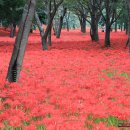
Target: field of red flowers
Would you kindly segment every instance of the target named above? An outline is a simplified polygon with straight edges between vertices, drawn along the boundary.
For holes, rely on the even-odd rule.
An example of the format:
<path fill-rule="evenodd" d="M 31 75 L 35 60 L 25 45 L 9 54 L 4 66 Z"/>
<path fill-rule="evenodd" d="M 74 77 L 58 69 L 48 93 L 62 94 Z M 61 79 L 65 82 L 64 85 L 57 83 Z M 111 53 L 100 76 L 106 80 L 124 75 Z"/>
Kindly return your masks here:
<path fill-rule="evenodd" d="M 119 130 L 118 125 L 124 121 L 130 121 L 130 58 L 128 53 L 128 49 L 124 48 L 127 37 L 124 32 L 111 32 L 111 41 L 112 45 L 111 48 L 107 49 L 103 47 L 104 41 L 104 33 L 100 32 L 100 41 L 97 43 L 90 41 L 89 33 L 83 34 L 78 30 L 68 32 L 64 31 L 62 32 L 61 39 L 56 39 L 53 35 L 53 45 L 49 49 L 49 51 L 43 51 L 41 45 L 39 33 L 37 31 L 30 35 L 19 82 L 10 84 L 5 81 L 5 79 L 15 39 L 8 38 L 8 32 L 0 30 L 0 35 L 0 129 L 3 130 L 65 130 Z"/>

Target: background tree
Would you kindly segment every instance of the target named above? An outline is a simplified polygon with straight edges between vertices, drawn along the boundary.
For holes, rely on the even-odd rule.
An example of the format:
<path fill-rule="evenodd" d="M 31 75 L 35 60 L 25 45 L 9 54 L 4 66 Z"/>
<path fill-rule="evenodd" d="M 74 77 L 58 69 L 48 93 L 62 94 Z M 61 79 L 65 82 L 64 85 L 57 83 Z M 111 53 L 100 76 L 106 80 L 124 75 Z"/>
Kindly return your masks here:
<path fill-rule="evenodd" d="M 71 6 L 69 6 L 69 8 L 73 13 L 77 15 L 80 23 L 81 31 L 82 33 L 86 33 L 86 20 L 88 13 L 84 5 L 86 4 L 85 0 L 80 0 L 82 1 L 77 0 L 73 0 L 72 2 L 71 0 Z"/>
<path fill-rule="evenodd" d="M 62 28 L 63 24 L 63 21 L 65 16 L 67 12 L 67 8 L 63 6 L 62 5 L 62 10 L 61 8 L 60 12 L 59 25 L 56 32 L 56 37 L 59 38 L 60 38 Z"/>
<path fill-rule="evenodd" d="M 122 11 L 124 7 L 123 0 L 104 0 L 103 5 L 104 3 L 104 10 L 103 10 L 99 7 L 99 9 L 102 15 L 102 17 L 104 20 L 106 28 L 105 31 L 105 45 L 106 47 L 110 47 L 110 36 L 111 28 L 113 24 L 114 23 L 119 19 L 122 13 Z M 97 2 L 98 6 L 100 5 L 98 4 Z"/>
<path fill-rule="evenodd" d="M 130 1 L 128 0 L 126 0 L 127 5 L 128 9 L 128 39 L 129 49 L 129 53 L 130 51 Z"/>
<path fill-rule="evenodd" d="M 91 20 L 89 21 L 90 20 L 86 20 L 90 23 L 91 29 L 90 34 L 92 41 L 97 41 L 95 42 L 99 41 L 98 28 L 98 24 L 101 16 L 101 12 L 103 9 L 103 1 L 101 0 L 88 0 L 87 3 L 87 9 L 89 12 Z M 100 11 L 99 9 L 100 7 Z"/>
<path fill-rule="evenodd" d="M 10 82 L 14 82 L 18 81 L 19 76 L 22 66 L 22 64 L 24 56 L 25 51 L 28 38 L 29 33 L 31 28 L 32 22 L 34 15 L 35 11 L 36 1 L 34 0 L 28 0 L 24 8 L 23 15 L 22 14 L 22 19 L 19 30 L 15 43 L 14 48 L 11 59 L 8 70 L 7 79 Z"/>
<path fill-rule="evenodd" d="M 4 26 L 9 26 L 10 24 L 11 29 L 10 33 L 10 37 L 14 37 L 16 28 L 16 25 L 19 25 L 19 22 L 22 14 L 24 3 L 25 5 L 25 0 L 1 0 L 0 9 L 0 18 L 2 22 L 3 27 Z"/>

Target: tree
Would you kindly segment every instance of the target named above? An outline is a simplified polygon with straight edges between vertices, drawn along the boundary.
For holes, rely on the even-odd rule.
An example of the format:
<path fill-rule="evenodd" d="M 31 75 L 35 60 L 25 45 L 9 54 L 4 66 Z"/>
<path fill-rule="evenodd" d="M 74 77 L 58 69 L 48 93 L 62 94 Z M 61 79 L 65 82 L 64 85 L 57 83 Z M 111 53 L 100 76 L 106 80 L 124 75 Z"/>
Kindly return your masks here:
<path fill-rule="evenodd" d="M 91 19 L 91 21 L 87 20 L 90 24 L 91 27 L 90 34 L 92 41 L 97 41 L 95 42 L 99 41 L 98 28 L 98 24 L 101 16 L 101 12 L 100 11 L 102 11 L 103 9 L 103 1 L 101 0 L 88 0 L 87 3 L 87 9 L 89 12 Z M 100 10 L 99 12 L 99 8 Z"/>
<path fill-rule="evenodd" d="M 57 10 L 59 7 L 63 2 L 63 0 L 58 0 L 60 1 L 56 0 L 58 1 L 54 0 L 48 0 L 50 1 L 45 1 L 45 3 L 47 7 L 47 17 L 48 15 L 47 22 L 47 26 L 43 36 L 42 37 L 42 44 L 43 50 L 48 50 L 48 46 L 47 42 L 48 34 L 50 37 L 50 39 L 49 39 L 51 43 L 51 33 L 51 32 L 53 20 Z M 49 34 L 50 33 L 50 35 Z"/>
<path fill-rule="evenodd" d="M 14 37 L 16 28 L 16 25 L 18 25 L 20 20 L 21 14 L 22 16 L 23 7 L 25 3 L 25 0 L 10 0 L 12 1 L 8 0 L 4 0 L 0 2 L 1 3 L 0 6 L 0 18 L 2 22 L 3 20 L 3 26 L 7 26 L 11 25 L 10 37 Z"/>
<path fill-rule="evenodd" d="M 103 10 L 99 8 L 100 11 L 102 15 L 102 17 L 104 20 L 106 26 L 105 37 L 105 47 L 110 47 L 110 37 L 111 27 L 113 24 L 114 23 L 119 19 L 122 13 L 122 11 L 124 7 L 122 3 L 124 2 L 121 0 L 104 0 L 104 6 L 105 10 Z"/>
<path fill-rule="evenodd" d="M 130 1 L 128 0 L 126 0 L 128 8 L 128 36 L 129 48 L 129 53 L 130 51 Z"/>
<path fill-rule="evenodd" d="M 58 28 L 56 32 L 56 37 L 59 38 L 60 38 L 62 28 L 63 24 L 63 21 L 65 16 L 67 12 L 67 8 L 63 6 L 63 10 L 62 8 L 59 21 L 59 25 Z"/>
<path fill-rule="evenodd" d="M 23 60 L 26 47 L 27 42 L 31 27 L 33 18 L 34 17 L 36 2 L 35 0 L 28 0 L 24 8 L 24 9 L 21 22 L 19 30 L 15 43 L 14 48 L 11 59 L 8 70 L 8 73 L 6 79 L 10 82 L 14 82 L 18 81 L 18 80 L 20 73 L 20 72 L 22 68 L 22 64 Z"/>
<path fill-rule="evenodd" d="M 87 4 L 85 0 L 80 0 L 82 1 L 76 0 L 74 2 L 73 0 L 72 10 L 78 17 L 80 22 L 81 30 L 82 33 L 86 33 L 86 20 L 88 13 L 88 12 L 85 7 L 86 3 Z"/>

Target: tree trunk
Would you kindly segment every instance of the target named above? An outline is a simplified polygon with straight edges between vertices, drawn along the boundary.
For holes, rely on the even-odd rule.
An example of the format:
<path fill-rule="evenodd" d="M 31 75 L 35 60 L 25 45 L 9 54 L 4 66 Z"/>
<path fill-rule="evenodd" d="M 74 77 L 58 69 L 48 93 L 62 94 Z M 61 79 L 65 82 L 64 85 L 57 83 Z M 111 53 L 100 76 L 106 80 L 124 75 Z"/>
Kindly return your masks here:
<path fill-rule="evenodd" d="M 62 28 L 63 24 L 63 16 L 61 16 L 60 19 L 59 26 L 57 32 L 56 38 L 60 38 Z"/>
<path fill-rule="evenodd" d="M 22 65 L 25 51 L 28 39 L 28 38 L 30 31 L 35 10 L 36 2 L 35 0 L 28 0 L 24 8 L 23 15 L 22 14 L 22 19 L 18 33 L 15 43 L 13 52 L 9 66 L 8 71 L 8 73 L 6 79 L 10 82 L 17 82 L 20 74 L 21 68 L 22 70 Z"/>
<path fill-rule="evenodd" d="M 50 45 L 50 46 L 52 45 L 52 40 L 51 39 L 52 37 L 51 37 L 51 32 L 52 32 L 52 23 L 51 23 L 51 28 L 49 30 L 47 39 L 49 40 L 47 41 L 48 45 Z M 49 21 L 51 21 L 51 10 L 52 10 L 51 0 L 48 6 L 48 23 L 49 23 Z M 52 21 L 53 22 L 53 21 Z"/>
<path fill-rule="evenodd" d="M 63 0 L 60 0 L 59 3 L 55 4 L 54 3 L 54 8 L 55 9 L 51 10 L 51 0 L 49 0 L 48 7 L 48 12 L 49 10 L 48 14 L 52 17 L 48 17 L 48 22 L 47 27 L 45 31 L 44 36 L 42 38 L 42 42 L 43 48 L 44 50 L 48 50 L 47 39 L 49 33 L 52 27 L 53 20 L 55 15 L 58 8 L 63 2 Z"/>
<path fill-rule="evenodd" d="M 16 31 L 16 24 L 14 22 L 11 26 L 10 36 L 12 39 L 15 35 Z"/>
<path fill-rule="evenodd" d="M 33 33 L 33 25 L 31 25 L 30 33 Z"/>
<path fill-rule="evenodd" d="M 47 41 L 47 36 L 45 34 L 42 38 L 42 46 L 44 50 L 48 50 Z"/>
<path fill-rule="evenodd" d="M 64 7 L 62 16 L 60 16 L 59 26 L 57 32 L 56 38 L 60 38 L 62 28 L 63 24 L 63 22 L 65 15 L 67 11 L 67 8 L 65 8 Z"/>
<path fill-rule="evenodd" d="M 52 34 L 51 36 L 52 30 L 52 26 L 48 34 L 48 45 L 50 45 L 51 47 L 52 43 Z"/>
<path fill-rule="evenodd" d="M 42 48 L 45 49 L 43 48 L 47 49 L 47 45 L 45 44 L 44 46 L 45 40 L 46 39 L 43 39 L 44 34 L 44 30 L 42 26 L 41 22 L 38 16 L 37 12 L 35 12 L 35 20 L 37 25 L 40 32 L 41 39 L 42 43 Z"/>
<path fill-rule="evenodd" d="M 69 23 L 70 13 L 70 11 L 66 17 L 65 16 L 66 22 L 66 26 L 68 32 L 69 30 Z"/>
<path fill-rule="evenodd" d="M 56 35 L 56 30 L 54 26 L 54 24 L 52 28 L 53 30 L 55 37 Z"/>
<path fill-rule="evenodd" d="M 80 23 L 81 27 L 81 31 L 82 33 L 86 33 L 86 20 L 85 16 L 81 16 Z"/>
<path fill-rule="evenodd" d="M 42 24 L 36 11 L 35 13 L 35 20 L 37 25 L 40 32 L 41 37 L 43 37 L 44 33 L 44 28 L 43 30 Z"/>
<path fill-rule="evenodd" d="M 106 27 L 105 40 L 105 47 L 110 47 L 110 31 L 111 33 L 110 25 L 107 24 Z"/>
<path fill-rule="evenodd" d="M 115 32 L 117 32 L 117 22 L 115 22 Z"/>
<path fill-rule="evenodd" d="M 128 38 L 129 44 L 128 42 L 129 46 L 129 54 L 130 52 L 130 0 L 127 0 L 128 10 Z"/>
<path fill-rule="evenodd" d="M 95 17 L 91 17 L 91 36 L 90 34 L 92 41 L 98 42 L 96 41 L 99 41 L 98 28 L 98 22 L 97 21 L 99 20 L 95 19 Z"/>
<path fill-rule="evenodd" d="M 43 50 L 48 50 L 48 48 L 47 39 L 51 29 L 54 16 L 56 12 L 56 9 L 53 10 L 53 13 L 51 13 L 51 0 L 49 0 L 48 3 L 48 18 L 47 23 L 48 21 L 47 27 L 44 34 L 42 38 L 42 42 Z M 48 42 L 51 42 L 51 39 L 49 39 L 50 41 Z M 50 38 L 51 38 L 51 37 L 50 36 Z"/>
<path fill-rule="evenodd" d="M 68 33 L 70 29 L 69 28 L 69 24 L 68 20 L 66 24 L 67 28 Z"/>
<path fill-rule="evenodd" d="M 54 10 L 52 14 L 51 13 L 51 17 L 49 21 L 48 20 L 48 24 L 43 37 L 41 38 L 43 39 L 42 42 L 43 50 L 48 50 L 47 39 L 49 33 L 52 27 L 52 23 L 56 12 L 57 10 L 58 9 Z"/>
<path fill-rule="evenodd" d="M 110 12 L 110 0 L 106 0 L 105 6 L 106 12 L 106 21 L 105 19 L 106 27 L 105 40 L 105 47 L 110 47 L 110 37 L 111 29 L 111 25 Z"/>
<path fill-rule="evenodd" d="M 123 24 L 121 22 L 121 33 L 123 30 Z"/>
<path fill-rule="evenodd" d="M 126 31 L 126 23 L 124 23 L 123 26 L 123 31 Z"/>

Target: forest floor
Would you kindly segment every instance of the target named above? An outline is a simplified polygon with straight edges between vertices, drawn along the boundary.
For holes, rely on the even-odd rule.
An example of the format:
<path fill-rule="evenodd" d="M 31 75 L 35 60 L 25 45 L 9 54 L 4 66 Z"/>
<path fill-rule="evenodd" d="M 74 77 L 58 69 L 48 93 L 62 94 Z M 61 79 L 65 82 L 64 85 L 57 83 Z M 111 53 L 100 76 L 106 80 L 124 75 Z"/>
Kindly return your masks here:
<path fill-rule="evenodd" d="M 57 39 L 53 36 L 52 48 L 51 46 L 48 51 L 43 51 L 42 48 L 39 34 L 37 31 L 30 35 L 28 44 L 20 77 L 19 82 L 10 84 L 5 81 L 6 75 L 14 44 L 15 38 L 12 39 L 8 37 L 9 33 L 4 31 L 0 31 L 0 129 L 7 128 L 4 130 L 12 130 L 16 128 L 15 130 L 65 130 L 119 130 L 118 125 L 124 120 L 129 122 L 130 114 L 130 57 L 127 49 L 124 49 L 127 38 L 125 32 L 111 33 L 111 48 L 108 49 L 104 48 L 104 33 L 100 32 L 100 40 L 98 43 L 92 42 L 89 36 L 89 32 L 83 34 L 78 30 L 74 30 L 69 32 L 65 31 L 62 32 L 61 39 Z"/>

